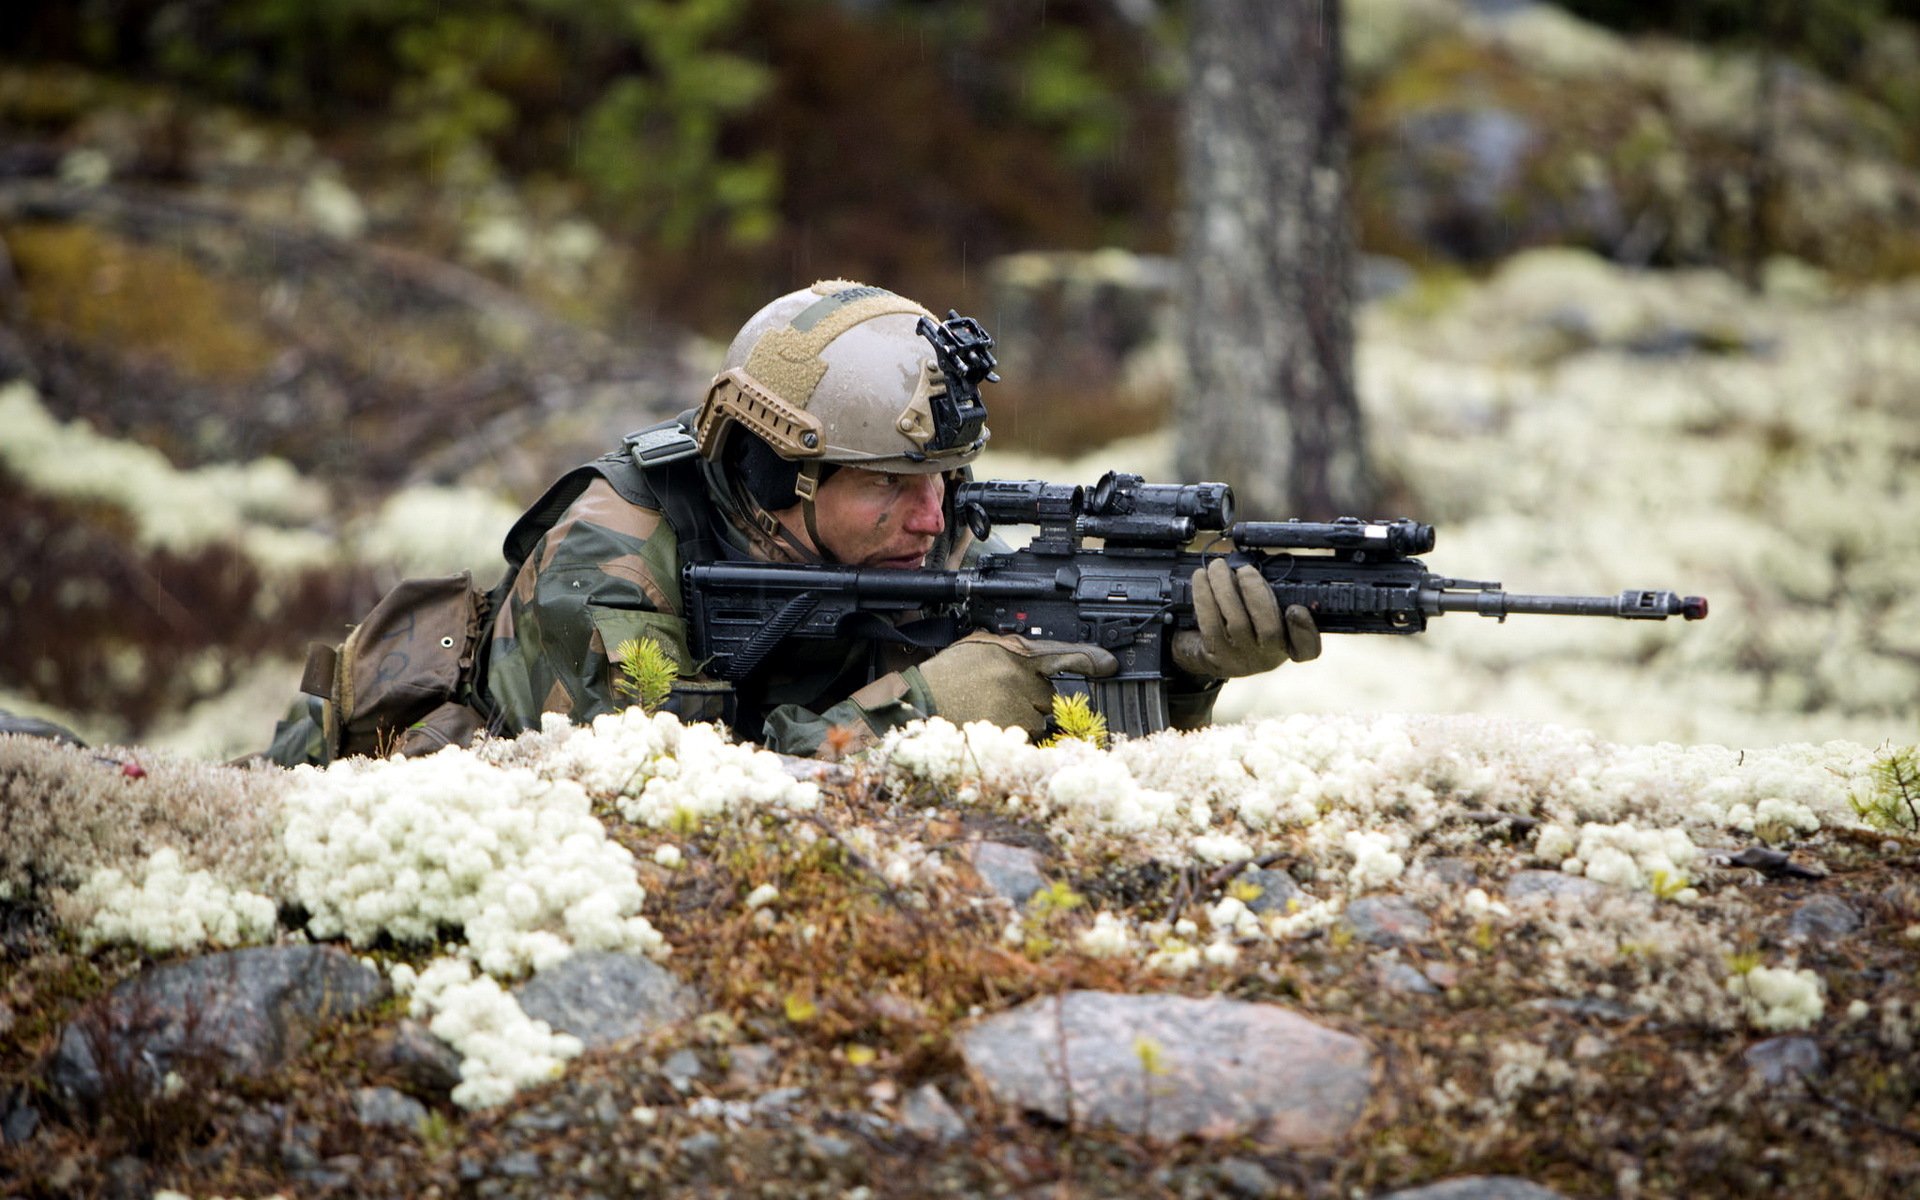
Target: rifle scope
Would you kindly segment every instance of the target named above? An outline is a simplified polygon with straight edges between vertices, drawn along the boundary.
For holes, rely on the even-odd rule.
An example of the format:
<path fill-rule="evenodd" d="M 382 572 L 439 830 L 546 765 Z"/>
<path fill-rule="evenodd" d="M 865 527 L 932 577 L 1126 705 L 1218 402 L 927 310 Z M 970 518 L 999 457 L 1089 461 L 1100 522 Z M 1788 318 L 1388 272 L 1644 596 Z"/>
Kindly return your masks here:
<path fill-rule="evenodd" d="M 1343 517 L 1331 522 L 1311 522 L 1296 520 L 1277 522 L 1247 522 L 1234 525 L 1227 531 L 1235 546 L 1244 549 L 1330 549 L 1344 551 L 1363 551 L 1373 556 L 1404 558 L 1433 550 L 1436 539 L 1433 526 L 1405 519 L 1367 521 L 1351 517 Z"/>
<path fill-rule="evenodd" d="M 1071 525 L 1079 535 L 1138 541 L 1186 541 L 1198 530 L 1223 530 L 1232 521 L 1234 505 L 1231 487 L 1220 483 L 1176 485 L 1148 484 L 1138 475 L 1108 472 L 1091 488 L 1033 480 L 1021 481 L 999 480 L 966 482 L 955 488 L 954 505 L 979 535 L 981 524 L 1037 524 L 1043 526 Z"/>

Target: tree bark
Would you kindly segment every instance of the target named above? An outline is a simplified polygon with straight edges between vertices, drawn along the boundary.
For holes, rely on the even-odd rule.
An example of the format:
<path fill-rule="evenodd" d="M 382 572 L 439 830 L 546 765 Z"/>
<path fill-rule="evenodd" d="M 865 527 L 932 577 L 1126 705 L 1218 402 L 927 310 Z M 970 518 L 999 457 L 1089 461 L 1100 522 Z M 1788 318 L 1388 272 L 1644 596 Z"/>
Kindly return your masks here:
<path fill-rule="evenodd" d="M 1348 122 L 1342 80 L 1339 0 L 1193 0 L 1183 149 L 1182 336 L 1188 368 L 1177 408 L 1176 460 L 1183 479 L 1230 482 L 1246 520 L 1374 515 L 1375 487 L 1354 387 L 1351 308 L 1354 249 L 1349 213 Z"/>

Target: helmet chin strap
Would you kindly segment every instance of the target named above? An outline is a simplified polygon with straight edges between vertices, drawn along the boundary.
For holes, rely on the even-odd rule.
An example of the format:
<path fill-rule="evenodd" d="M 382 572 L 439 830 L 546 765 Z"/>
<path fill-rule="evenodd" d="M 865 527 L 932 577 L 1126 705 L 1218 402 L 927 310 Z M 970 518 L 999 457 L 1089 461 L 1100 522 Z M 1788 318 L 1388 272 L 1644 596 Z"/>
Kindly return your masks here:
<path fill-rule="evenodd" d="M 803 521 L 818 561 L 825 562 L 837 561 L 825 545 L 817 527 L 816 510 L 816 495 L 819 484 L 820 462 L 810 460 L 800 464 L 799 474 L 795 482 L 795 492 L 801 499 Z M 788 541 L 796 541 L 789 535 Z"/>

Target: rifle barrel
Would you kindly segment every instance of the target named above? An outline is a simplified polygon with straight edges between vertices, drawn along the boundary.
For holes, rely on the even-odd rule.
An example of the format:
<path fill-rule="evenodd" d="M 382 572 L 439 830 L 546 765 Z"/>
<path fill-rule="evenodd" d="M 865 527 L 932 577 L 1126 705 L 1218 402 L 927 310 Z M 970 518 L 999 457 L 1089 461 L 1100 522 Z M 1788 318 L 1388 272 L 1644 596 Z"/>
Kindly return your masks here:
<path fill-rule="evenodd" d="M 1706 617 L 1709 605 L 1703 596 L 1682 597 L 1671 591 L 1627 590 L 1613 596 L 1578 596 L 1511 593 L 1489 588 L 1450 590 L 1445 585 L 1422 589 L 1421 606 L 1427 613 L 1470 612 L 1498 619 L 1514 614 L 1537 614 L 1663 620 L 1676 615 L 1690 621 Z"/>

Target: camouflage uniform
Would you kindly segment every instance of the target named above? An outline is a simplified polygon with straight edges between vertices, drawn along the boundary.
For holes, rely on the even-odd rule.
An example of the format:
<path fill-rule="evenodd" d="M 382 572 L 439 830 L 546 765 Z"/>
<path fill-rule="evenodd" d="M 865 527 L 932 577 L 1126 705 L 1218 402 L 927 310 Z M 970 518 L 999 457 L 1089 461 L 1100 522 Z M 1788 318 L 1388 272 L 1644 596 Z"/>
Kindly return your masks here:
<path fill-rule="evenodd" d="M 702 677 L 690 651 L 680 586 L 680 537 L 661 511 L 630 503 L 603 480 L 592 483 L 532 549 L 495 621 L 485 687 L 499 723 L 509 732 L 538 727 L 542 712 L 558 712 L 579 723 L 632 703 L 615 689 L 610 650 L 628 639 L 652 638 L 671 656 L 683 675 L 663 707 L 687 720 L 728 720 L 739 734 L 786 753 L 808 756 L 817 752 L 832 727 L 843 727 L 852 738 L 842 748 L 865 746 L 890 728 L 933 713 L 931 698 L 913 665 L 931 652 L 885 643 L 794 642 L 780 657 L 781 667 L 770 680 L 736 694 L 727 683 Z M 722 530 L 738 555 L 765 561 L 798 561 L 783 544 L 758 533 L 724 503 L 714 503 Z M 943 538 L 929 565 L 958 565 L 978 556 L 968 536 L 962 548 Z M 709 502 L 725 492 L 714 471 L 703 464 Z"/>

